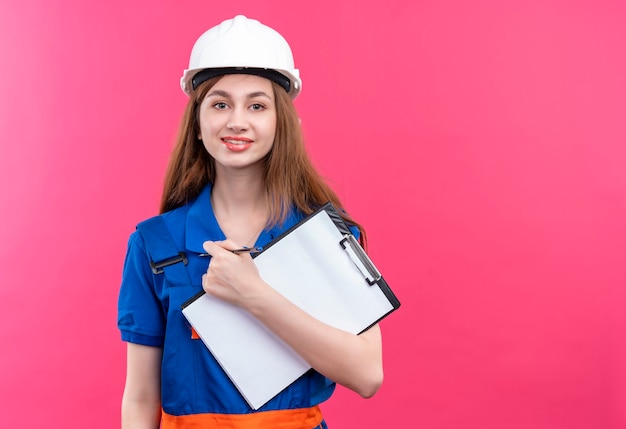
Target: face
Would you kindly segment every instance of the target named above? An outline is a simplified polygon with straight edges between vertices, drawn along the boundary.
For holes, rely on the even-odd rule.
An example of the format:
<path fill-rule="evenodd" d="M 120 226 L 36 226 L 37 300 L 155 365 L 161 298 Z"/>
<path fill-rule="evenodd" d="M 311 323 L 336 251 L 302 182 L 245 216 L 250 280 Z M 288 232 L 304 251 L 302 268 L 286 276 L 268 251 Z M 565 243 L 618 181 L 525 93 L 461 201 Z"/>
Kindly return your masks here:
<path fill-rule="evenodd" d="M 261 161 L 269 152 L 273 145 L 276 129 L 276 109 L 273 89 L 270 81 L 263 77 L 241 74 L 223 76 L 208 92 L 201 104 L 199 113 L 200 137 L 206 149 L 215 160 L 216 171 L 261 170 Z"/>

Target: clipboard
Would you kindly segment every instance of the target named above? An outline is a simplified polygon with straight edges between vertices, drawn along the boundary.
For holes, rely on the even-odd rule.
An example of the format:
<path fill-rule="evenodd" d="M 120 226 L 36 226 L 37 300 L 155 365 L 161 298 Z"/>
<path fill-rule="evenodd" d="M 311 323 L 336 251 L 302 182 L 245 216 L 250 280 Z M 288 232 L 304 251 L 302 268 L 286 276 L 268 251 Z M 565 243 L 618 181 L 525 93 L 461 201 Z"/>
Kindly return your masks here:
<path fill-rule="evenodd" d="M 400 303 L 381 274 L 367 255 L 331 203 L 327 203 L 263 248 L 263 251 L 253 256 L 262 279 L 297 306 L 317 319 L 334 327 L 356 334 L 362 333 L 398 308 Z M 202 292 L 183 304 L 182 313 L 227 374 L 252 409 L 258 409 L 312 368 L 285 343 L 246 311 Z"/>

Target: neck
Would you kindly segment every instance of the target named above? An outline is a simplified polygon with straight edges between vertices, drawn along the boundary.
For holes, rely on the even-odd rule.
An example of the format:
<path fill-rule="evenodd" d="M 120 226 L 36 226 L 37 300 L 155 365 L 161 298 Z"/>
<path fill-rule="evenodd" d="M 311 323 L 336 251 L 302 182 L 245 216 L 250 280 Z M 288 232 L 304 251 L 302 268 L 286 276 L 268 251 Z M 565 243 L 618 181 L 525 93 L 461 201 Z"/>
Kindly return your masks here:
<path fill-rule="evenodd" d="M 242 245 L 252 246 L 256 238 L 267 222 L 269 216 L 266 195 L 263 182 L 259 175 L 246 175 L 242 174 L 237 176 L 229 175 L 217 175 L 213 185 L 211 199 L 215 216 L 221 228 L 227 237 Z"/>
<path fill-rule="evenodd" d="M 222 213 L 229 216 L 244 212 L 256 212 L 260 208 L 266 209 L 266 194 L 262 178 L 258 175 L 250 175 L 242 174 L 240 175 L 216 175 L 213 185 L 212 192 L 212 201 Z"/>

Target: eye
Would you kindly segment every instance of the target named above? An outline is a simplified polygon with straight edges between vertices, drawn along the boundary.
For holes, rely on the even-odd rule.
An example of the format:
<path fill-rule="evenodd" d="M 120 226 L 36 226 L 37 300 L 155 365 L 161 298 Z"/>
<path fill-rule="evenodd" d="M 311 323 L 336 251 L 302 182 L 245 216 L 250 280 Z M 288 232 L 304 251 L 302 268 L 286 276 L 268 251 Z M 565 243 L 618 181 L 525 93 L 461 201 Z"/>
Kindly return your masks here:
<path fill-rule="evenodd" d="M 213 104 L 213 107 L 218 110 L 223 110 L 227 108 L 229 106 L 224 102 L 217 102 Z"/>
<path fill-rule="evenodd" d="M 250 108 L 251 110 L 256 111 L 260 111 L 265 109 L 265 107 L 263 104 L 259 103 L 255 103 L 250 106 Z"/>

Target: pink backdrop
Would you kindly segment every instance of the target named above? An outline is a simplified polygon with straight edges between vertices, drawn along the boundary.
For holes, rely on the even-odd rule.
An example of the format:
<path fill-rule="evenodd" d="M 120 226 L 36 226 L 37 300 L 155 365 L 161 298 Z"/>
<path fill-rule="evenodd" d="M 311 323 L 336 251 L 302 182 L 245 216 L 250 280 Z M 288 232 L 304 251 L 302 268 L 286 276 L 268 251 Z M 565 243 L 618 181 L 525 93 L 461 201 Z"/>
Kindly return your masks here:
<path fill-rule="evenodd" d="M 0 5 L 0 210 L 0 421 L 4 428 L 116 428 L 125 369 L 125 350 L 116 328 L 116 301 L 127 237 L 138 221 L 156 213 L 163 172 L 185 99 L 177 84 L 194 39 L 209 26 L 241 12 L 279 29 L 291 42 L 305 85 L 298 105 L 313 158 L 368 230 L 372 256 L 403 303 L 402 309 L 383 322 L 386 380 L 379 394 L 368 402 L 343 389 L 323 407 L 332 428 L 593 428 L 614 429 L 626 427 L 626 273 L 624 251 L 626 240 L 626 8 L 621 0 L 432 1 L 242 1 L 238 2 L 111 0 L 106 2 L 5 0 Z"/>

